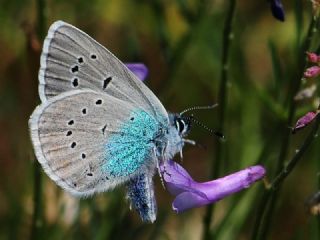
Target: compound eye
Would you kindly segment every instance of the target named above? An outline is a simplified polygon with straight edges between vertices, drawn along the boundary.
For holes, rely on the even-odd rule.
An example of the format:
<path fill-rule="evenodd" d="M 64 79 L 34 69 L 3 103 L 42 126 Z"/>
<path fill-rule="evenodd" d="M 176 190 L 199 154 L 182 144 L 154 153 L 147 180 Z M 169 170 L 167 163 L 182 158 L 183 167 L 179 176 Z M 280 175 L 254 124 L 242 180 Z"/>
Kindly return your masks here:
<path fill-rule="evenodd" d="M 175 124 L 177 129 L 180 134 L 184 133 L 185 128 L 185 124 L 184 120 L 183 120 L 179 118 L 177 118 Z"/>

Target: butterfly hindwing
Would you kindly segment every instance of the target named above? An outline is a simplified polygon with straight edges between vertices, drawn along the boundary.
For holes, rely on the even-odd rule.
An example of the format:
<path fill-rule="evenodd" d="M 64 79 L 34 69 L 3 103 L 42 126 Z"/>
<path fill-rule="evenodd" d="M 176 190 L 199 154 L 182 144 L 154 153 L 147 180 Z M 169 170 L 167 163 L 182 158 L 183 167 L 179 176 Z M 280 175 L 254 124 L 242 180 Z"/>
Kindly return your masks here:
<path fill-rule="evenodd" d="M 167 119 L 167 112 L 154 94 L 120 61 L 109 51 L 85 33 L 71 25 L 58 20 L 50 27 L 48 35 L 45 40 L 41 57 L 41 67 L 39 73 L 39 81 L 40 79 L 39 92 L 42 102 L 63 92 L 72 90 L 88 88 L 100 92 L 104 92 L 122 100 L 134 106 L 138 106 L 156 116 Z"/>
<path fill-rule="evenodd" d="M 158 129 L 150 126 L 153 122 L 151 115 L 146 114 L 151 120 L 143 128 L 149 128 L 149 135 L 144 137 L 143 132 L 138 129 L 134 130 L 135 126 L 130 118 L 145 119 L 146 115 L 139 116 L 146 111 L 141 110 L 137 111 L 136 107 L 109 95 L 85 89 L 66 92 L 51 98 L 36 108 L 29 121 L 31 136 L 37 158 L 48 175 L 59 185 L 74 195 L 85 196 L 98 192 L 105 191 L 137 175 L 148 171 L 154 163 L 152 156 L 152 147 L 146 138 L 152 138 Z"/>

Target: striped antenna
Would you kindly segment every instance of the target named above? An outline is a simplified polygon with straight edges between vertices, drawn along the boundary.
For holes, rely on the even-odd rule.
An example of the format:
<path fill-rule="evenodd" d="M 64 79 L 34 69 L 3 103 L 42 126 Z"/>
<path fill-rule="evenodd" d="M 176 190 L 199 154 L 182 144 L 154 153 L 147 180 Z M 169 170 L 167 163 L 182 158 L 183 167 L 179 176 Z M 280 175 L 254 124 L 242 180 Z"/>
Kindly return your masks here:
<path fill-rule="evenodd" d="M 203 128 L 213 134 L 220 139 L 225 140 L 225 136 L 220 132 L 213 130 L 207 126 L 203 124 L 203 123 L 196 119 L 195 119 L 193 115 L 192 114 L 189 118 L 191 122 L 195 123 Z"/>
<path fill-rule="evenodd" d="M 212 109 L 218 106 L 217 102 L 216 104 L 208 106 L 196 106 L 189 108 L 186 109 L 181 112 L 180 115 L 182 115 L 187 112 L 196 110 L 211 109 Z"/>

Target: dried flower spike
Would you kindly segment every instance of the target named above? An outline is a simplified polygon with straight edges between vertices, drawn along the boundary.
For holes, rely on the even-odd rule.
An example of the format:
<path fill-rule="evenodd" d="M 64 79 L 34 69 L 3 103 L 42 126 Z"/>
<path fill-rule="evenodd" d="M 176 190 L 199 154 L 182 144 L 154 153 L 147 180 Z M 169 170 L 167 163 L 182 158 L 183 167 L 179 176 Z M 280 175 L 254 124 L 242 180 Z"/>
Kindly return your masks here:
<path fill-rule="evenodd" d="M 309 112 L 300 118 L 298 120 L 296 123 L 295 127 L 292 130 L 292 132 L 293 134 L 307 126 L 314 120 L 319 112 L 320 111 L 315 111 L 317 112 Z"/>

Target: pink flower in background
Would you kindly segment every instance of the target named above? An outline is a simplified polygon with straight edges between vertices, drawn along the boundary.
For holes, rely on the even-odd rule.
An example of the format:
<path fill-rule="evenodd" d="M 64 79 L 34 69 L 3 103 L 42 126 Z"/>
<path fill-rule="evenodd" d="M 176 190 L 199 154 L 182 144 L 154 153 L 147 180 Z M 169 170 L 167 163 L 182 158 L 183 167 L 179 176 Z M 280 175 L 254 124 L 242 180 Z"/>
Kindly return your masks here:
<path fill-rule="evenodd" d="M 304 73 L 304 77 L 308 78 L 312 78 L 316 77 L 320 75 L 320 65 L 319 67 L 320 61 L 320 56 L 315 53 L 311 52 L 306 52 L 308 61 L 311 63 L 317 64 L 314 66 L 312 66 L 306 69 Z"/>
<path fill-rule="evenodd" d="M 316 54 L 312 52 L 306 52 L 307 56 L 309 62 L 314 63 L 319 63 L 320 59 L 320 57 Z"/>
<path fill-rule="evenodd" d="M 300 118 L 298 120 L 295 126 L 292 130 L 293 135 L 296 131 L 300 130 L 307 126 L 315 119 L 319 112 L 317 111 L 315 112 L 309 112 Z"/>
<path fill-rule="evenodd" d="M 258 180 L 264 177 L 266 170 L 261 166 L 252 166 L 219 179 L 207 182 L 201 183 L 194 181 L 184 168 L 177 163 L 171 160 L 169 160 L 160 165 L 160 168 L 166 187 L 171 194 L 176 196 L 172 204 L 173 210 L 179 213 L 189 209 L 202 206 L 216 202 L 236 192 L 238 192 L 248 187 Z"/>
<path fill-rule="evenodd" d="M 305 72 L 304 71 L 304 76 L 307 78 L 311 78 L 316 77 L 320 75 L 320 67 L 318 66 L 313 66 L 308 68 L 307 68 Z"/>

